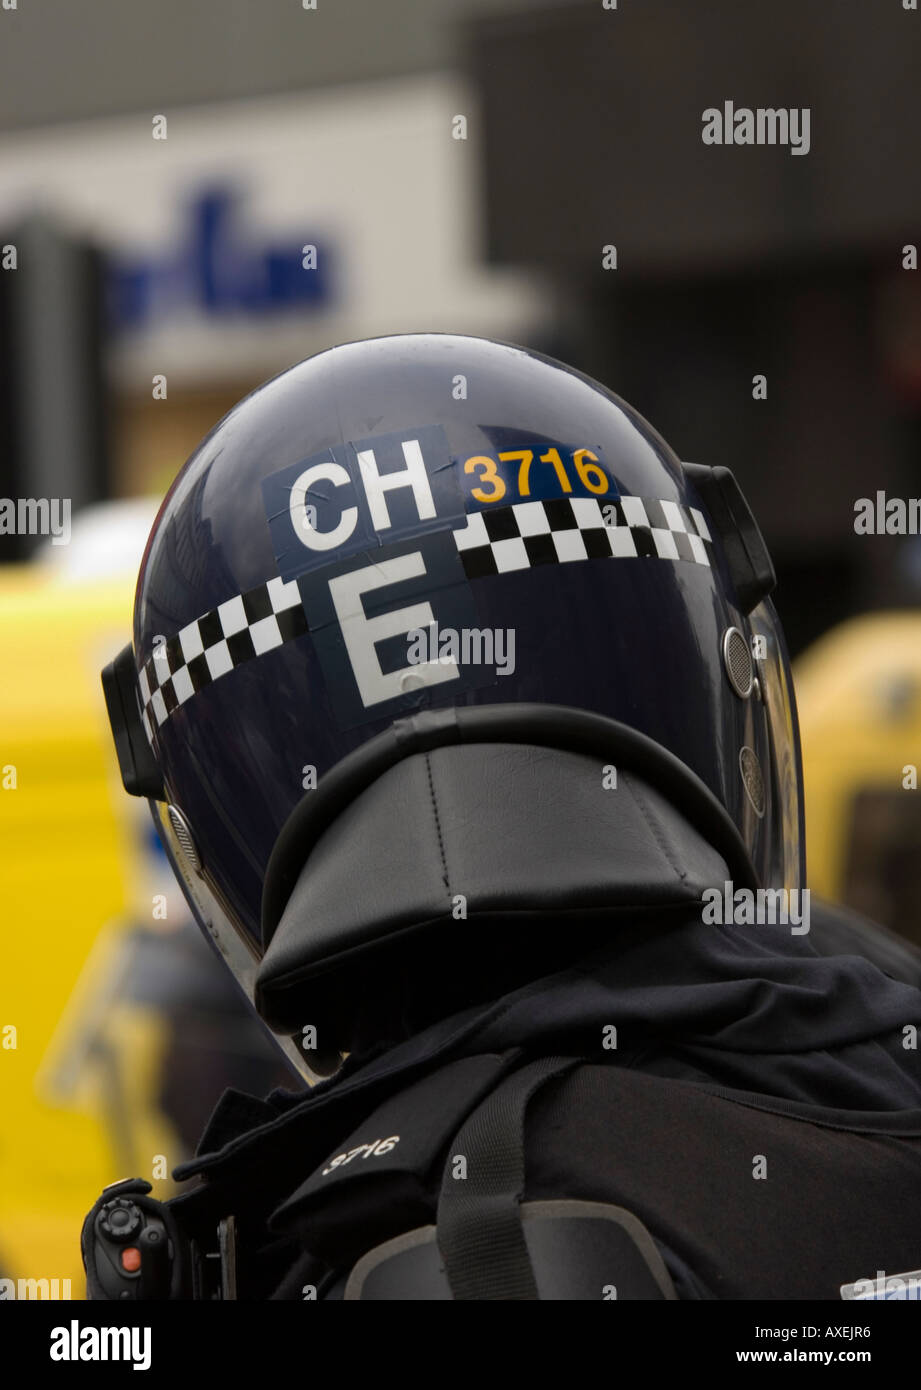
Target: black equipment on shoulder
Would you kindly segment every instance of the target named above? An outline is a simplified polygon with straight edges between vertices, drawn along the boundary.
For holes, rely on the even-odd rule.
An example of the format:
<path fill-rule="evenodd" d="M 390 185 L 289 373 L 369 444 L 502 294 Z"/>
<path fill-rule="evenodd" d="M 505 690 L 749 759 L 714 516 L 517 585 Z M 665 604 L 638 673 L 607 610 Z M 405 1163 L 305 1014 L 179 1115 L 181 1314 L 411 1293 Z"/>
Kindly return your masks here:
<path fill-rule="evenodd" d="M 524 1123 L 528 1101 L 547 1082 L 581 1064 L 578 1058 L 549 1058 L 526 1064 L 505 1077 L 470 1113 L 448 1147 L 434 1225 L 418 1227 L 375 1246 L 357 1260 L 347 1275 L 329 1283 L 345 1300 L 386 1301 L 676 1300 L 678 1295 L 649 1231 L 632 1213 L 612 1204 L 571 1200 L 521 1202 L 525 1186 Z M 150 1183 L 136 1178 L 108 1186 L 84 1222 L 81 1244 L 89 1300 L 236 1299 L 236 1222 L 232 1216 L 219 1221 L 213 1250 L 207 1250 L 184 1232 L 169 1204 L 149 1198 Z"/>
<path fill-rule="evenodd" d="M 353 1268 L 344 1291 L 345 1300 L 506 1300 L 677 1299 L 675 1288 L 649 1232 L 632 1213 L 611 1204 L 567 1200 L 520 1203 L 525 1181 L 524 1118 L 528 1100 L 543 1083 L 579 1064 L 575 1059 L 550 1059 L 529 1064 L 508 1078 L 468 1117 L 452 1144 L 443 1174 L 436 1225 L 415 1229 L 368 1252 Z"/>

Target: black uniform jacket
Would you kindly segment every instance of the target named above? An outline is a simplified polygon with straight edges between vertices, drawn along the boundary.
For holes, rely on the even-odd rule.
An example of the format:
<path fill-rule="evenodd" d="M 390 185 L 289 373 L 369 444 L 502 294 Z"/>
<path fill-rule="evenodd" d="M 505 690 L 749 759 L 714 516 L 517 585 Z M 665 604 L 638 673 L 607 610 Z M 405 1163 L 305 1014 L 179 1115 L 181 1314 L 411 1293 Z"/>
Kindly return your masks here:
<path fill-rule="evenodd" d="M 714 927 L 696 917 L 633 928 L 619 923 L 610 943 L 572 968 L 439 1023 L 400 1043 L 348 1059 L 337 1077 L 305 1094 L 274 1092 L 263 1102 L 228 1091 L 215 1112 L 196 1157 L 175 1175 L 201 1180 L 171 1204 L 187 1231 L 208 1246 L 220 1218 L 236 1216 L 238 1298 L 341 1298 L 346 1275 L 360 1256 L 383 1241 L 433 1222 L 442 1173 L 465 1116 L 512 1070 L 531 1059 L 554 1056 L 580 1059 L 565 1075 L 548 1081 L 527 1106 L 524 1200 L 583 1199 L 625 1207 L 643 1222 L 663 1257 L 679 1297 L 691 1299 L 837 1299 L 841 1284 L 921 1268 L 921 1004 L 916 961 L 890 941 L 878 953 L 822 954 L 862 943 L 861 926 L 828 922 L 816 911 L 813 932 L 796 936 L 787 925 Z"/>

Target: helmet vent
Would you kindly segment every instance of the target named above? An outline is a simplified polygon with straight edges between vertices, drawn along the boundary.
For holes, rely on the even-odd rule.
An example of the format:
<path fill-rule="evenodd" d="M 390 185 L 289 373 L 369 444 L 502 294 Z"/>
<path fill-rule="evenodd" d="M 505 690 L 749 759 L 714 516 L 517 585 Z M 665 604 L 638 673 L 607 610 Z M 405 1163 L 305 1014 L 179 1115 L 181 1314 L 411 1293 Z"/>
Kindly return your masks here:
<path fill-rule="evenodd" d="M 740 771 L 745 791 L 755 811 L 759 818 L 764 815 L 765 805 L 765 787 L 760 763 L 754 751 L 746 746 L 740 750 L 739 763 Z"/>
<path fill-rule="evenodd" d="M 167 811 L 171 827 L 181 850 L 190 868 L 196 873 L 201 873 L 201 861 L 189 826 L 182 812 L 175 805 L 168 805 Z"/>
<path fill-rule="evenodd" d="M 723 644 L 723 659 L 729 681 L 736 694 L 743 699 L 747 699 L 752 692 L 754 676 L 752 656 L 747 640 L 738 628 L 731 627 L 724 633 Z"/>

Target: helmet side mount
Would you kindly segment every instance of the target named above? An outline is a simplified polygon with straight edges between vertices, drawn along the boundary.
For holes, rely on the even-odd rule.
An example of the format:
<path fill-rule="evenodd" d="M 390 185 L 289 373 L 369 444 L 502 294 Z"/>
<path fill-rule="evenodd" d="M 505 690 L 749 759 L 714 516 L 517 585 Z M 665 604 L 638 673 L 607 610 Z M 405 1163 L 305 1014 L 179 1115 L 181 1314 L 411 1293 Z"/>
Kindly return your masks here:
<path fill-rule="evenodd" d="M 137 691 L 137 676 L 133 649 L 130 642 L 102 672 L 102 684 L 124 789 L 131 795 L 150 798 L 159 801 L 166 800 L 162 774 L 142 724 Z"/>
<path fill-rule="evenodd" d="M 742 611 L 747 615 L 776 588 L 776 575 L 766 544 L 750 507 L 733 473 L 725 467 L 712 467 L 690 463 L 682 463 L 682 471 L 696 489 L 705 504 L 722 543 Z"/>

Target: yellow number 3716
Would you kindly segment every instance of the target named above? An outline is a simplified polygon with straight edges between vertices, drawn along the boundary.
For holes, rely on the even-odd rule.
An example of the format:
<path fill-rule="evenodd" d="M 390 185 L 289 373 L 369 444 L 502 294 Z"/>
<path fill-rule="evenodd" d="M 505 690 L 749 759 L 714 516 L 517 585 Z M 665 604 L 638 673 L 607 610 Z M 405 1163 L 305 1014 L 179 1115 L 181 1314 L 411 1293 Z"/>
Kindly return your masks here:
<path fill-rule="evenodd" d="M 500 473 L 496 460 L 492 456 L 480 455 L 469 457 L 464 464 L 464 474 L 478 474 L 478 485 L 471 489 L 472 498 L 482 503 L 495 503 L 505 497 L 511 484 L 513 494 L 520 498 L 531 497 L 531 468 L 534 461 L 534 450 L 525 450 L 499 452 L 498 459 L 503 465 L 518 463 L 517 478 L 514 469 L 506 468 Z M 609 491 L 610 480 L 598 462 L 597 455 L 587 448 L 573 450 L 571 465 L 582 487 L 592 495 L 603 495 Z M 551 447 L 539 457 L 539 463 L 552 465 L 562 493 L 572 493 L 573 484 L 557 448 Z"/>

